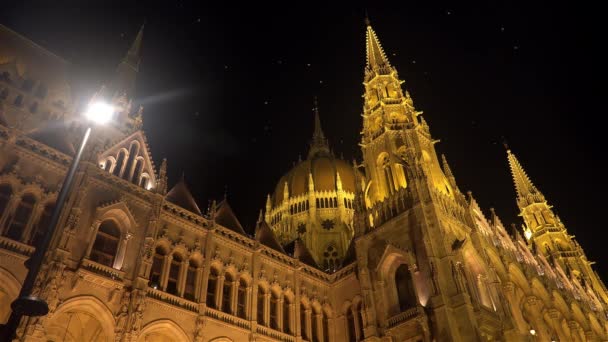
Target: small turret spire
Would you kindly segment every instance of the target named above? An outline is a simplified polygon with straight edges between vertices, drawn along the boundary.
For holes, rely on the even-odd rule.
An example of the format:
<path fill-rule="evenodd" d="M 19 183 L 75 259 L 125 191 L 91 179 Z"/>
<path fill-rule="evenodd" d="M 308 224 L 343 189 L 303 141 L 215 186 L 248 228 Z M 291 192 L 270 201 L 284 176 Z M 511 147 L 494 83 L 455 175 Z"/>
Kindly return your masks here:
<path fill-rule="evenodd" d="M 381 68 L 386 67 L 391 67 L 389 62 L 377 36 L 370 23 L 368 18 L 366 17 L 367 32 L 366 33 L 366 47 L 367 67 L 375 71 Z"/>
<path fill-rule="evenodd" d="M 314 115 L 314 129 L 309 151 L 308 155 L 308 159 L 310 159 L 317 154 L 322 153 L 326 154 L 330 154 L 330 151 L 327 140 L 323 132 L 320 119 L 318 104 L 317 98 L 315 96 L 313 109 Z"/>
<path fill-rule="evenodd" d="M 507 149 L 508 159 L 512 174 L 517 193 L 518 199 L 518 203 L 521 201 L 529 202 L 528 198 L 532 195 L 533 202 L 540 202 L 544 201 L 544 197 L 540 191 L 535 187 L 530 179 L 517 159 L 510 149 Z"/>

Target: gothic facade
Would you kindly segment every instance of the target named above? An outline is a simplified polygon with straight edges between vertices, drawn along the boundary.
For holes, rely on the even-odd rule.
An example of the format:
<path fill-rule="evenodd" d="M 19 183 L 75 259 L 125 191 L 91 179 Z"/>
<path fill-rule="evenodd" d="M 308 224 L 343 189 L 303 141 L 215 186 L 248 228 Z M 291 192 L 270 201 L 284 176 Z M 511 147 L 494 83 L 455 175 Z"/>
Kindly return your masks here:
<path fill-rule="evenodd" d="M 371 25 L 367 26 L 360 162 L 349 163 L 333 155 L 323 132 L 318 110 L 308 156 L 278 180 L 275 190 L 271 188 L 253 236 L 247 234 L 225 198 L 202 211 L 183 179 L 169 189 L 167 182 L 167 162 L 155 166 L 142 127 L 143 108 L 132 108 L 132 97 L 139 65 L 143 26 L 113 78 L 94 95 L 112 103 L 116 112 L 112 124 L 94 131 L 61 214 L 49 254 L 35 287 L 35 294 L 48 302 L 49 315 L 22 319 L 16 341 L 281 341 L 285 342 L 398 341 L 608 341 L 608 292 L 583 252 L 511 151 L 507 153 L 524 228 L 519 232 L 503 225 L 493 209 L 486 217 L 471 194 L 462 194 L 444 156 L 437 156 L 429 126 L 387 58 Z M 67 76 L 68 63 L 11 30 L 0 25 L 0 323 L 5 322 L 27 272 L 24 266 L 47 227 L 61 184 L 87 123 L 80 119 Z"/>

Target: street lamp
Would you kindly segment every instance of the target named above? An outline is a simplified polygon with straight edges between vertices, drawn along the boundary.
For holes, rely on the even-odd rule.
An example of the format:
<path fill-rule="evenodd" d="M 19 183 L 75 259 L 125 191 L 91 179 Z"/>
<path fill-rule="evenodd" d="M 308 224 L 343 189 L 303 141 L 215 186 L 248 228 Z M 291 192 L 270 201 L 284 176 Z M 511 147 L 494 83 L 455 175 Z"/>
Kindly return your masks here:
<path fill-rule="evenodd" d="M 32 295 L 32 290 L 49 246 L 57 226 L 58 221 L 68 193 L 73 181 L 74 175 L 90 135 L 93 126 L 89 124 L 83 137 L 77 152 L 72 160 L 65 179 L 62 186 L 48 227 L 42 239 L 36 248 L 31 258 L 25 262 L 28 272 L 18 297 L 11 305 L 12 312 L 7 322 L 0 333 L 0 341 L 11 341 L 15 334 L 17 328 L 22 316 L 43 316 L 47 314 L 49 309 L 47 303 L 42 299 Z M 96 102 L 90 103 L 85 113 L 85 117 L 90 121 L 96 124 L 104 124 L 110 121 L 114 113 L 114 108 L 109 104 L 97 100 Z"/>

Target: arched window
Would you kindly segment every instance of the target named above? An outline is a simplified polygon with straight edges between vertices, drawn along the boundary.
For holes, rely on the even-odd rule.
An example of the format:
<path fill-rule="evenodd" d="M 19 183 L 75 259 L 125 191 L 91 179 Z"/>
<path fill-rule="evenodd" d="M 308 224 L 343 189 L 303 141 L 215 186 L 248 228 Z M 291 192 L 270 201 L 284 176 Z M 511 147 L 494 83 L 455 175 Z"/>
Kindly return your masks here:
<path fill-rule="evenodd" d="M 123 178 L 127 180 L 130 180 L 132 175 L 131 172 L 132 167 L 136 157 L 138 153 L 139 147 L 138 143 L 134 141 L 134 142 L 131 143 L 129 150 L 129 156 L 127 162 L 126 167 L 123 174 Z"/>
<path fill-rule="evenodd" d="M 121 172 L 121 170 L 125 161 L 126 152 L 123 150 L 121 150 L 118 155 L 117 161 L 114 168 L 113 173 L 116 176 L 120 176 Z"/>
<path fill-rule="evenodd" d="M 238 290 L 237 307 L 237 313 L 238 317 L 246 319 L 247 291 L 247 284 L 244 279 L 240 279 L 239 282 Z"/>
<path fill-rule="evenodd" d="M 286 296 L 284 296 L 283 299 L 283 332 L 290 334 L 292 333 L 291 322 L 290 315 L 291 317 L 291 303 L 290 299 Z"/>
<path fill-rule="evenodd" d="M 185 286 L 184 293 L 184 298 L 194 301 L 195 299 L 196 280 L 197 276 L 197 269 L 201 266 L 199 266 L 198 262 L 193 259 L 190 259 L 186 276 Z"/>
<path fill-rule="evenodd" d="M 262 287 L 258 287 L 257 296 L 257 320 L 258 324 L 266 326 L 265 317 L 265 303 L 266 295 L 265 291 Z"/>
<path fill-rule="evenodd" d="M 181 271 L 181 266 L 183 261 L 183 257 L 177 253 L 173 253 L 170 264 L 169 269 L 169 274 L 167 282 L 166 292 L 171 294 L 178 295 L 178 289 L 179 279 Z"/>
<path fill-rule="evenodd" d="M 312 340 L 314 342 L 319 342 L 320 340 L 320 335 L 321 333 L 318 328 L 318 324 L 319 314 L 317 310 L 313 310 L 312 313 L 311 320 Z"/>
<path fill-rule="evenodd" d="M 150 276 L 150 287 L 156 289 L 161 286 L 161 279 L 164 262 L 166 251 L 161 246 L 157 246 L 155 250 L 155 255 L 154 253 L 153 259 Z"/>
<path fill-rule="evenodd" d="M 208 281 L 207 288 L 206 305 L 212 308 L 217 308 L 216 297 L 216 292 L 219 272 L 215 268 L 211 268 Z"/>
<path fill-rule="evenodd" d="M 91 260 L 107 266 L 112 267 L 118 250 L 118 245 L 120 238 L 120 230 L 114 220 L 107 220 L 102 222 L 98 229 L 97 233 L 90 255 Z"/>
<path fill-rule="evenodd" d="M 131 181 L 135 184 L 139 184 L 141 174 L 143 167 L 143 159 L 138 159 L 136 163 L 135 167 Z"/>
<path fill-rule="evenodd" d="M 1 93 L 0 91 L 0 99 L 3 99 L 4 100 L 8 98 L 9 94 L 9 93 L 8 89 L 4 89 Z"/>
<path fill-rule="evenodd" d="M 359 340 L 363 340 L 364 338 L 364 326 L 363 313 L 361 309 L 361 303 L 357 303 L 355 307 L 355 313 L 358 325 L 358 328 Z"/>
<path fill-rule="evenodd" d="M 31 194 L 27 194 L 22 197 L 20 202 L 12 218 L 7 221 L 7 226 L 8 228 L 5 233 L 5 236 L 11 239 L 16 241 L 20 241 L 24 230 L 26 227 L 32 215 L 33 208 L 35 204 L 36 200 Z"/>
<path fill-rule="evenodd" d="M 142 175 L 139 182 L 139 186 L 145 189 L 148 189 L 149 177 L 146 175 Z"/>
<path fill-rule="evenodd" d="M 221 310 L 224 312 L 228 313 L 232 313 L 232 292 L 233 284 L 234 280 L 232 275 L 230 273 L 226 273 L 223 285 L 222 298 L 222 305 Z"/>
<path fill-rule="evenodd" d="M 300 319 L 301 331 L 301 335 L 303 339 L 307 340 L 309 339 L 308 328 L 307 318 L 306 311 L 306 307 L 303 303 L 300 306 Z"/>
<path fill-rule="evenodd" d="M 323 341 L 325 342 L 329 342 L 329 319 L 327 314 L 325 313 L 323 313 L 322 320 L 322 325 Z"/>
<path fill-rule="evenodd" d="M 400 310 L 403 311 L 415 307 L 417 302 L 416 297 L 414 286 L 412 279 L 411 274 L 406 264 L 401 264 L 397 269 L 395 275 L 395 281 L 399 303 Z"/>
<path fill-rule="evenodd" d="M 347 317 L 346 315 L 347 325 L 348 337 L 348 341 L 352 342 L 356 342 L 357 341 L 356 332 L 356 328 L 354 319 L 355 319 L 352 308 L 347 309 Z"/>
<path fill-rule="evenodd" d="M 338 259 L 338 252 L 333 243 L 326 247 L 326 248 L 323 255 L 324 257 L 324 265 L 325 271 L 329 272 L 333 272 L 337 269 L 339 264 Z"/>
<path fill-rule="evenodd" d="M 110 172 L 111 168 L 113 163 L 111 159 L 107 159 L 105 163 L 104 168 L 105 171 Z"/>
<path fill-rule="evenodd" d="M 278 312 L 279 298 L 279 294 L 274 291 L 271 291 L 270 304 L 270 320 L 271 328 L 278 330 L 279 328 L 279 319 Z"/>
<path fill-rule="evenodd" d="M 51 218 L 54 208 L 54 203 L 50 203 L 45 206 L 39 219 L 38 223 L 32 232 L 29 239 L 28 244 L 37 247 L 42 240 L 45 233 L 48 229 L 50 224 Z"/>
<path fill-rule="evenodd" d="M 0 186 L 0 218 L 2 217 L 6 209 L 12 194 L 12 190 L 10 186 L 6 184 Z"/>

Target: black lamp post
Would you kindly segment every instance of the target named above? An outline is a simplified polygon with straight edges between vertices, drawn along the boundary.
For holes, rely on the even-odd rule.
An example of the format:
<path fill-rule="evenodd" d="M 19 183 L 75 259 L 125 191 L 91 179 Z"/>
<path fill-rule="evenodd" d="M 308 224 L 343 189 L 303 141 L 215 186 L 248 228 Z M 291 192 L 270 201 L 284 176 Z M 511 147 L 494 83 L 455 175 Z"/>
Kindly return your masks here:
<path fill-rule="evenodd" d="M 10 341 L 14 338 L 16 330 L 22 317 L 25 316 L 43 316 L 47 314 L 49 309 L 47 303 L 42 299 L 32 295 L 32 290 L 57 226 L 61 212 L 73 181 L 74 175 L 90 135 L 93 126 L 89 125 L 83 137 L 77 152 L 71 162 L 68 172 L 62 186 L 48 227 L 42 239 L 36 248 L 31 258 L 25 262 L 28 272 L 18 297 L 12 302 L 11 306 L 12 312 L 7 322 L 2 328 L 0 332 L 0 341 Z M 102 102 L 96 102 L 89 105 L 86 115 L 87 119 L 95 123 L 100 124 L 106 123 L 112 118 L 113 112 L 112 106 Z"/>

